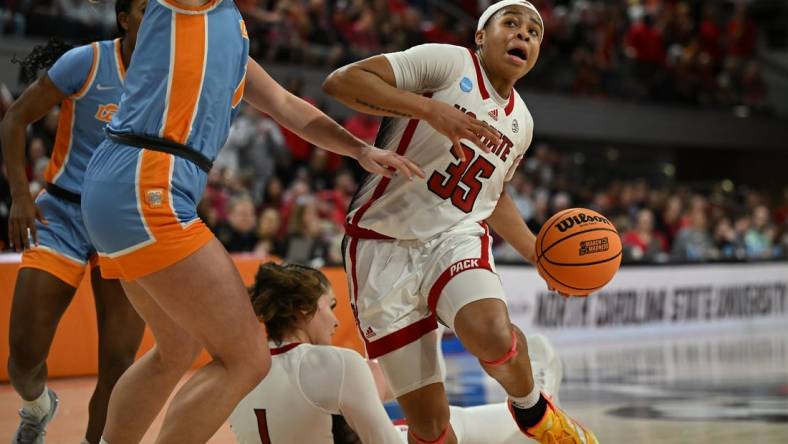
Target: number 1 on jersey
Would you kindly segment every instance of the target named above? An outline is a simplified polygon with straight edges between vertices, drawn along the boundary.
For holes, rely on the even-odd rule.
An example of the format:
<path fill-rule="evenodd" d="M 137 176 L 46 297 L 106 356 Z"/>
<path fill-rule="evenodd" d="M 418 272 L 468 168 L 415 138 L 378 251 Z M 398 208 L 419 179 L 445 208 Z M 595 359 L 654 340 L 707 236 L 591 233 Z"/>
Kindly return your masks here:
<path fill-rule="evenodd" d="M 472 148 L 462 145 L 466 160 L 462 162 L 452 150 L 452 154 L 459 162 L 450 164 L 446 169 L 447 176 L 436 171 L 431 175 L 427 183 L 428 189 L 438 196 L 443 199 L 451 199 L 453 205 L 465 213 L 471 213 L 483 185 L 480 179 L 487 179 L 491 177 L 495 169 L 494 165 L 481 155 L 475 157 L 476 153 Z M 465 187 L 460 186 L 461 182 Z"/>

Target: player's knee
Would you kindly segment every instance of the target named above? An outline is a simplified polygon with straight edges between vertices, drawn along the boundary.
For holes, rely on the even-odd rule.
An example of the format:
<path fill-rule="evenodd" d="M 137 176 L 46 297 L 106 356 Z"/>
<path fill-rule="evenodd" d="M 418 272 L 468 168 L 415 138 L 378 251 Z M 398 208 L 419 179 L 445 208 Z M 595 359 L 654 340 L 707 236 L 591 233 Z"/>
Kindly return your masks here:
<path fill-rule="evenodd" d="M 444 409 L 440 409 L 426 417 L 413 420 L 408 417 L 408 422 L 411 433 L 421 440 L 428 441 L 433 441 L 444 433 L 449 426 L 450 420 L 450 415 L 448 407 Z"/>
<path fill-rule="evenodd" d="M 105 376 L 111 379 L 115 380 L 121 376 L 134 362 L 136 354 L 136 347 L 126 347 L 124 348 L 116 348 L 110 351 L 107 351 L 100 354 L 99 371 L 99 377 L 101 378 Z"/>
<path fill-rule="evenodd" d="M 496 360 L 510 351 L 512 347 L 513 335 L 512 326 L 510 320 L 505 316 L 484 316 L 479 322 L 479 327 L 473 336 L 480 346 L 476 348 L 482 350 L 477 357 L 481 359 L 491 361 Z"/>
<path fill-rule="evenodd" d="M 12 337 L 10 342 L 10 346 L 8 364 L 9 371 L 16 373 L 20 373 L 30 372 L 38 368 L 43 365 L 46 359 L 46 354 L 41 352 L 30 346 L 30 342 L 16 340 Z"/>
<path fill-rule="evenodd" d="M 202 346 L 194 339 L 189 338 L 178 341 L 174 341 L 163 344 L 157 344 L 153 351 L 155 360 L 161 372 L 183 373 L 188 370 L 202 349 Z"/>

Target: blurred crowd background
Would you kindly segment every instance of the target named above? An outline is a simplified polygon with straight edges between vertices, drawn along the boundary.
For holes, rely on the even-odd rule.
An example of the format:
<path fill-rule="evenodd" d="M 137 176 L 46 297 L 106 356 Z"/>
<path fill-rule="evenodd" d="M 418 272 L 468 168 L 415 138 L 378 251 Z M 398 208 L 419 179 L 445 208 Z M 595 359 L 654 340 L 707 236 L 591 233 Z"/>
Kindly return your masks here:
<path fill-rule="evenodd" d="M 769 38 L 781 32 L 766 9 L 760 14 L 761 30 L 746 1 L 687 0 L 533 0 L 544 18 L 546 34 L 537 68 L 526 80 L 529 86 L 595 97 L 611 96 L 719 107 L 744 105 L 756 112 L 769 112 L 766 88 L 756 56 L 759 31 Z M 432 1 L 428 0 L 237 0 L 236 4 L 244 16 L 252 39 L 251 55 L 263 61 L 328 66 L 337 66 L 381 52 L 401 50 L 425 42 L 472 45 L 476 17 L 490 4 L 489 0 Z M 0 26 L 4 33 L 46 37 L 55 35 L 74 40 L 114 35 L 115 29 L 114 5 L 112 1 L 60 0 L 0 0 Z"/>
<path fill-rule="evenodd" d="M 691 108 L 736 110 L 747 115 L 772 115 L 758 57 L 759 43 L 781 37 L 769 15 L 757 15 L 748 2 L 656 0 L 533 0 L 545 18 L 546 34 L 537 68 L 522 81 L 530 89 L 607 100 L 611 98 Z M 587 207 L 601 212 L 615 222 L 625 244 L 624 261 L 634 263 L 764 260 L 788 258 L 788 179 L 781 177 L 761 189 L 732 178 L 713 174 L 702 180 L 683 180 L 674 163 L 660 160 L 660 150 L 651 147 L 647 159 L 630 154 L 644 147 L 622 147 L 540 139 L 538 135 L 508 188 L 524 219 L 535 233 L 553 213 L 569 207 Z M 198 211 L 230 252 L 279 256 L 291 261 L 317 266 L 342 263 L 340 247 L 346 210 L 363 176 L 356 163 L 315 148 L 269 118 L 247 107 L 234 122 L 228 141 L 209 176 L 208 186 Z M 380 52 L 399 50 L 427 41 L 472 46 L 475 18 L 490 2 L 479 0 L 444 2 L 421 0 L 237 0 L 251 34 L 253 56 L 265 63 L 334 67 Z M 0 0 L 0 32 L 32 37 L 56 35 L 73 42 L 87 41 L 85 36 L 112 36 L 115 26 L 113 3 L 78 0 Z M 42 177 L 53 142 L 58 116 L 56 109 L 30 128 L 27 151 L 31 193 L 37 193 L 43 185 Z M 380 120 L 359 114 L 345 114 L 342 124 L 356 136 L 373 143 Z M 10 199 L 4 168 L 0 180 L 0 250 L 7 247 L 7 221 Z M 329 112 L 337 108 L 305 93 L 303 78 L 292 74 L 285 84 L 289 90 Z M 500 262 L 519 262 L 517 254 L 498 238 L 493 251 Z M 0 118 L 17 92 L 0 85 Z M 707 166 L 713 168 L 715 157 L 710 155 Z"/>

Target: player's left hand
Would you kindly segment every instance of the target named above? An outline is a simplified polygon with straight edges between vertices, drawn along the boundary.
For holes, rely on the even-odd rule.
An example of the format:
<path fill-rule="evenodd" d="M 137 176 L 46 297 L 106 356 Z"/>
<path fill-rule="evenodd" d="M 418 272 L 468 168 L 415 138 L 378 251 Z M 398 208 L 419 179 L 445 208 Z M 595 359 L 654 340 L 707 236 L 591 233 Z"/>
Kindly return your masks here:
<path fill-rule="evenodd" d="M 415 176 L 422 178 L 426 177 L 424 171 L 411 161 L 405 157 L 392 152 L 368 145 L 362 149 L 357 159 L 360 165 L 366 170 L 372 173 L 381 175 L 390 178 L 397 172 L 404 174 L 410 181 Z"/>
<path fill-rule="evenodd" d="M 546 286 L 548 290 L 548 291 L 552 292 L 557 293 L 562 296 L 562 297 L 567 298 L 573 297 L 574 296 L 560 291 L 558 291 L 550 285 L 548 280 L 543 277 L 542 273 L 541 268 L 537 266 L 537 271 L 540 277 L 545 280 Z"/>

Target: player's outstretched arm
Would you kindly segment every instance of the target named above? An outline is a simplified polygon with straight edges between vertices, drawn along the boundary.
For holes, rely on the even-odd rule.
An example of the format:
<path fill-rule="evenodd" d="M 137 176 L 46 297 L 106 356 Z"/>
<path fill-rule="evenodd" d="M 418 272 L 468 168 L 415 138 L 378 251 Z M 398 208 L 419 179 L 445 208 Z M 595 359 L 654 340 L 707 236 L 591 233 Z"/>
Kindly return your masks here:
<path fill-rule="evenodd" d="M 25 159 L 26 129 L 28 125 L 40 119 L 55 106 L 67 97 L 54 84 L 46 74 L 25 90 L 23 94 L 12 104 L 0 126 L 0 143 L 7 170 L 8 179 L 13 199 L 9 217 L 9 240 L 16 251 L 30 247 L 28 233 L 29 229 L 34 242 L 37 244 L 36 219 L 46 224 L 45 218 L 30 194 L 29 187 L 24 165 Z"/>
<path fill-rule="evenodd" d="M 493 212 L 487 221 L 492 228 L 507 242 L 525 259 L 534 265 L 536 261 L 535 252 L 535 245 L 536 237 L 530 230 L 521 216 L 514 202 L 507 192 L 503 191 Z"/>
<path fill-rule="evenodd" d="M 424 178 L 425 174 L 419 167 L 406 158 L 395 153 L 373 147 L 352 135 L 336 122 L 314 106 L 289 92 L 268 75 L 260 65 L 250 58 L 248 64 L 244 98 L 246 102 L 262 112 L 266 113 L 279 123 L 309 142 L 323 149 L 354 158 L 368 171 L 390 177 L 393 169 L 400 172 L 409 178 L 416 176 Z"/>
<path fill-rule="evenodd" d="M 481 142 L 481 136 L 496 141 L 500 138 L 498 132 L 484 122 L 472 117 L 448 104 L 414 93 L 405 88 L 398 88 L 395 74 L 390 61 L 385 56 L 379 55 L 348 65 L 333 72 L 324 82 L 323 91 L 349 107 L 358 111 L 373 115 L 424 120 L 436 130 L 451 140 L 455 154 L 464 160 L 464 152 L 460 144 L 460 139 L 468 140 L 487 151 L 486 144 Z M 420 59 L 419 53 L 428 50 L 424 46 L 411 49 L 417 54 L 412 57 L 412 63 L 417 66 L 416 72 L 424 78 L 412 79 L 415 88 L 429 90 L 431 84 L 439 84 L 443 80 L 430 78 L 433 74 L 428 63 Z"/>

